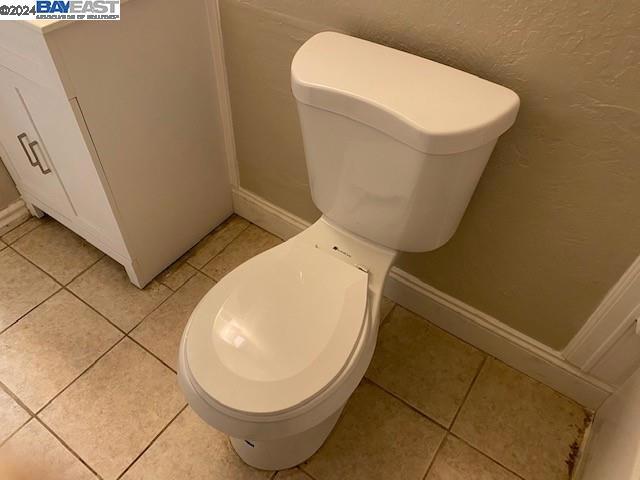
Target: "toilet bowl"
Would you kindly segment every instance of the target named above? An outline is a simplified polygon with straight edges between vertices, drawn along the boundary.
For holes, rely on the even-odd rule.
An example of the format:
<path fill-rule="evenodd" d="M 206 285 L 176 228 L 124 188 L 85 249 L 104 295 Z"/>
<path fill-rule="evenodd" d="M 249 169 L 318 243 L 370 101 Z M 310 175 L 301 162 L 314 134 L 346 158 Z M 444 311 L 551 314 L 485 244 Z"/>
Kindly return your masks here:
<path fill-rule="evenodd" d="M 499 136 L 513 124 L 520 103 L 514 92 L 472 75 L 405 53 L 331 31 L 312 36 L 298 51 L 292 63 L 292 89 L 297 102 L 313 201 L 324 216 L 298 235 L 240 265 L 214 286 L 197 305 L 185 328 L 179 348 L 178 382 L 190 405 L 207 423 L 230 436 L 233 448 L 245 462 L 260 469 L 286 469 L 307 460 L 323 444 L 370 363 L 376 345 L 383 285 L 398 251 L 429 251 L 445 244 L 454 233 Z"/>
<path fill-rule="evenodd" d="M 324 217 L 297 236 L 249 260 L 226 276 L 205 295 L 192 314 L 183 334 L 179 352 L 178 379 L 191 407 L 208 423 L 230 435 L 233 447 L 248 464 L 261 469 L 281 469 L 297 465 L 313 454 L 321 445 L 337 420 L 347 400 L 360 381 L 372 357 L 377 335 L 383 283 L 397 252 L 344 231 Z"/>

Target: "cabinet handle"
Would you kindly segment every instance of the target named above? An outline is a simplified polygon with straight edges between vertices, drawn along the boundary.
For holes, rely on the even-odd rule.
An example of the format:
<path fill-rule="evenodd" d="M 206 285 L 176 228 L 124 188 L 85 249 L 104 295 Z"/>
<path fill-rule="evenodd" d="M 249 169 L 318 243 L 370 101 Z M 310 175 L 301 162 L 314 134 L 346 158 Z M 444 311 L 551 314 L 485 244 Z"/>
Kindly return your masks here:
<path fill-rule="evenodd" d="M 39 145 L 37 141 L 33 141 L 29 143 L 29 147 L 33 155 L 36 159 L 36 163 L 37 165 L 40 169 L 42 173 L 46 175 L 47 174 L 51 172 L 51 169 L 47 167 L 46 170 L 43 166 L 35 151 L 34 146 Z"/>
<path fill-rule="evenodd" d="M 27 139 L 28 142 L 28 138 L 26 133 L 21 133 L 21 134 L 17 136 L 19 142 L 25 154 L 29 161 L 30 165 L 34 167 L 38 166 L 38 160 L 34 161 L 29 153 L 25 144 L 22 139 Z M 37 155 L 36 158 L 37 160 Z"/>

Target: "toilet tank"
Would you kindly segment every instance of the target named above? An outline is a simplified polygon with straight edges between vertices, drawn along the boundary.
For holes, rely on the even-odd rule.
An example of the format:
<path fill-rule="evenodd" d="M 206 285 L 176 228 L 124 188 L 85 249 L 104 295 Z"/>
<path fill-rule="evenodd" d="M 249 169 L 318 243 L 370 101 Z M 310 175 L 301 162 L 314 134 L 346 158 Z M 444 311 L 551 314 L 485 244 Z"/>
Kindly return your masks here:
<path fill-rule="evenodd" d="M 519 106 L 519 98 L 513 91 L 475 76 L 426 59 L 370 42 L 334 32 L 323 32 L 312 37 L 296 53 L 291 67 L 292 89 L 297 102 L 313 201 L 326 217 L 349 231 L 393 249 L 414 252 L 433 250 L 445 244 L 455 232 L 499 136 L 514 123 Z"/>

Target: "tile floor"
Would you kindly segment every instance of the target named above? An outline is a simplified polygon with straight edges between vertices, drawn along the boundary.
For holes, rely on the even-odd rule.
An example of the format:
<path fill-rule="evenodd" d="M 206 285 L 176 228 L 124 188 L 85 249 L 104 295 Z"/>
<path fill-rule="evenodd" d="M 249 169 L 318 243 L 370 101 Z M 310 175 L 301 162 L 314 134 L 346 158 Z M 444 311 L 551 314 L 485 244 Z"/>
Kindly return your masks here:
<path fill-rule="evenodd" d="M 128 282 L 123 268 L 52 219 L 30 219 L 0 237 L 0 465 L 9 459 L 28 465 L 32 478 L 75 479 L 267 479 L 288 480 L 378 479 L 455 480 L 557 480 L 569 478 L 566 462 L 572 443 L 580 437 L 587 413 L 580 406 L 387 300 L 383 304 L 384 319 L 374 360 L 331 436 L 318 453 L 298 468 L 278 473 L 255 470 L 243 464 L 232 451 L 226 437 L 207 426 L 187 406 L 175 382 L 176 355 L 181 332 L 196 302 L 223 276 L 245 260 L 281 242 L 278 238 L 234 215 L 141 291 Z"/>

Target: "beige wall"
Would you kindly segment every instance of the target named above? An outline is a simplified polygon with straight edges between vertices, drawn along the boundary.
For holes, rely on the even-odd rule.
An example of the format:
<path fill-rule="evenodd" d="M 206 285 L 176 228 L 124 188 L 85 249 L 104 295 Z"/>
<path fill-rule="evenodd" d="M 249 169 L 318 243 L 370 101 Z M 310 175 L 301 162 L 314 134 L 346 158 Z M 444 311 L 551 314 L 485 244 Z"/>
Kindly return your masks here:
<path fill-rule="evenodd" d="M 241 185 L 270 201 L 311 221 L 319 215 L 310 199 L 299 129 L 289 82 L 289 64 L 296 49 L 313 33 L 330 28 L 415 53 L 478 75 L 511 88 L 521 95 L 522 107 L 515 127 L 501 138 L 460 227 L 450 243 L 434 252 L 401 256 L 398 265 L 433 286 L 489 314 L 552 347 L 561 348 L 572 338 L 605 294 L 640 252 L 640 10 L 635 2 L 530 0 L 450 1 L 220 0 Z"/>
<path fill-rule="evenodd" d="M 2 161 L 0 161 L 0 211 L 2 210 L 15 201 L 19 198 L 19 194 L 15 187 L 15 185 L 13 181 L 9 175 Z"/>

